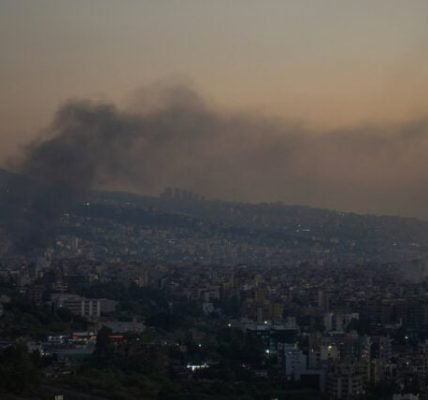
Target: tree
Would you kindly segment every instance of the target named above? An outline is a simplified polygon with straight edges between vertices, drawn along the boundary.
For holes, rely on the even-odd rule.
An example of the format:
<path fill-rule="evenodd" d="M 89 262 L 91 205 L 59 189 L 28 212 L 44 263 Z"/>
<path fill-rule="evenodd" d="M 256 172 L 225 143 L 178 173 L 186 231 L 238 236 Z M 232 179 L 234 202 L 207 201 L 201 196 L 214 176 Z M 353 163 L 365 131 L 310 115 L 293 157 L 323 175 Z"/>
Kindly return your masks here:
<path fill-rule="evenodd" d="M 113 345 L 111 341 L 110 336 L 112 334 L 112 330 L 110 328 L 103 326 L 99 331 L 97 335 L 97 339 L 94 354 L 95 362 L 100 366 L 106 365 L 105 364 L 112 359 L 114 348 L 113 350 Z"/>
<path fill-rule="evenodd" d="M 3 350 L 0 354 L 0 389 L 6 392 L 18 394 L 26 393 L 32 391 L 38 384 L 40 379 L 40 375 L 32 358 L 24 344 L 18 343 Z"/>

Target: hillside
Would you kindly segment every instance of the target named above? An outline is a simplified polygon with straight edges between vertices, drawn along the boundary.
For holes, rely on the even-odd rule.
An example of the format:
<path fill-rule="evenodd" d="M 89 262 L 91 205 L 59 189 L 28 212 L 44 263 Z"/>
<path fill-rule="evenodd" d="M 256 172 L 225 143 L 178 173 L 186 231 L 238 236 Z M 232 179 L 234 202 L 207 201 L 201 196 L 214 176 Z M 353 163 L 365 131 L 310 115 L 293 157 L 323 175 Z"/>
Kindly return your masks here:
<path fill-rule="evenodd" d="M 160 197 L 152 197 L 116 192 L 92 192 L 87 201 L 77 205 L 71 210 L 64 210 L 63 216 L 54 229 L 50 239 L 44 246 L 53 247 L 60 254 L 73 256 L 73 252 L 102 259 L 112 258 L 153 262 L 182 263 L 192 262 L 233 264 L 241 263 L 278 265 L 300 261 L 349 263 L 372 261 L 393 261 L 424 257 L 428 241 L 428 222 L 410 218 L 364 215 L 276 203 L 252 204 L 194 199 L 175 199 Z M 4 187 L 11 175 L 5 171 L 0 170 L 0 187 Z M 20 185 L 35 185 L 24 178 L 19 178 Z M 10 195 L 1 197 L 0 202 L 8 202 Z"/>

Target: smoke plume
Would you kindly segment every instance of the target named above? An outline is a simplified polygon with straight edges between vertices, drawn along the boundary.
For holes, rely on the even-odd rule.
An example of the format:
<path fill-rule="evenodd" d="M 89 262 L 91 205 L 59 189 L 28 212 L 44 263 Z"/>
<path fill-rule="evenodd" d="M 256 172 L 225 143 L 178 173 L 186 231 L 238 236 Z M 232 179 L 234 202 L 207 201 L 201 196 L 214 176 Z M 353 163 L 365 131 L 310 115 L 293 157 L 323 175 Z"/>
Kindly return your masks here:
<path fill-rule="evenodd" d="M 428 121 L 423 119 L 393 126 L 364 126 L 327 132 L 314 132 L 301 125 L 246 113 L 236 113 L 221 111 L 206 102 L 198 93 L 186 86 L 175 86 L 141 93 L 140 99 L 126 109 L 120 109 L 111 104 L 100 104 L 87 101 L 70 101 L 59 108 L 50 127 L 35 141 L 26 147 L 18 171 L 30 180 L 18 176 L 9 181 L 0 200 L 3 204 L 2 226 L 18 236 L 24 234 L 41 239 L 41 233 L 66 209 L 85 197 L 90 190 L 96 188 L 117 188 L 150 194 L 159 193 L 165 186 L 176 186 L 195 191 L 211 198 L 245 201 L 276 201 L 363 212 L 420 216 L 427 217 Z"/>

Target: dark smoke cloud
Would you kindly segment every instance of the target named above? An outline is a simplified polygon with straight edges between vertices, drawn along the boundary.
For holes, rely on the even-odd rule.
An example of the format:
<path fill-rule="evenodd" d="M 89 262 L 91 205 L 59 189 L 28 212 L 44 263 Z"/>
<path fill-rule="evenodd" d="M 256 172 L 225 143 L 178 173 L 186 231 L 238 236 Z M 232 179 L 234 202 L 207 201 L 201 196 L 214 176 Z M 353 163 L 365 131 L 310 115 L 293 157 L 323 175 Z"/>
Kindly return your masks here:
<path fill-rule="evenodd" d="M 3 225 L 9 230 L 36 236 L 66 209 L 84 197 L 93 188 L 117 188 L 146 193 L 159 193 L 165 186 L 176 186 L 192 190 L 213 198 L 249 201 L 277 201 L 364 212 L 427 216 L 428 121 L 424 119 L 394 126 L 365 126 L 322 133 L 310 131 L 301 125 L 245 113 L 228 113 L 206 103 L 195 91 L 183 85 L 146 91 L 126 111 L 109 104 L 99 104 L 86 101 L 72 101 L 62 106 L 57 113 L 52 124 L 42 136 L 26 148 L 18 171 L 39 185 L 8 183 L 14 190 L 4 190 L 2 202 L 9 205 L 3 210 Z"/>

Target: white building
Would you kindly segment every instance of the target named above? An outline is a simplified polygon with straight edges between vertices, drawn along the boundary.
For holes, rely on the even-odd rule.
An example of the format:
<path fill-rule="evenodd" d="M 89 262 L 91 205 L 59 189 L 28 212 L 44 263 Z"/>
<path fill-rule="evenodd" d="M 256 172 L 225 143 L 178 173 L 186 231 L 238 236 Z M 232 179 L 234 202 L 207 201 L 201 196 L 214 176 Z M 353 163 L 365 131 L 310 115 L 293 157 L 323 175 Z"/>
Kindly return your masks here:
<path fill-rule="evenodd" d="M 74 315 L 79 316 L 90 319 L 98 319 L 101 315 L 101 303 L 100 299 L 89 299 L 73 294 L 52 294 L 52 301 L 57 308 L 65 308 L 69 310 Z"/>
<path fill-rule="evenodd" d="M 296 346 L 292 345 L 288 345 L 284 347 L 285 369 L 285 374 L 288 379 L 292 378 L 296 380 L 300 380 L 301 376 L 307 369 L 307 356 L 300 350 Z"/>

